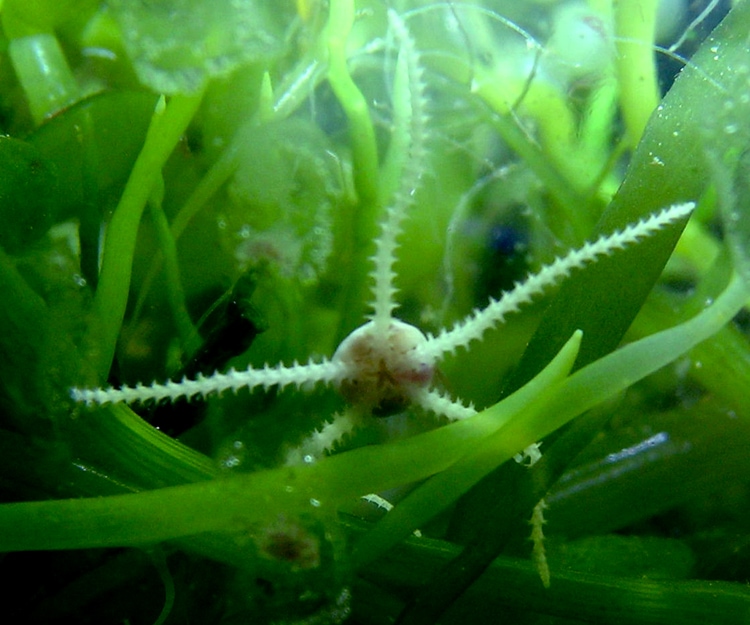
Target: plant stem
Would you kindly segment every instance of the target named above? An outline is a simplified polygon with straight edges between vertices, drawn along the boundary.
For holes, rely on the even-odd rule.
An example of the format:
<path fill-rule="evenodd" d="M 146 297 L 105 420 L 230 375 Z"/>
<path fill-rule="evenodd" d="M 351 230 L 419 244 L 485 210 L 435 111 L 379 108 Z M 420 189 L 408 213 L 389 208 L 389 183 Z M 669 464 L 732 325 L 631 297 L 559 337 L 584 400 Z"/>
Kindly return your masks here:
<path fill-rule="evenodd" d="M 14 39 L 8 44 L 8 51 L 13 67 L 24 91 L 35 124 L 40 125 L 45 119 L 79 99 L 79 88 L 56 37 L 50 33 L 41 33 Z"/>
<path fill-rule="evenodd" d="M 117 340 L 124 317 L 128 299 L 136 241 L 142 213 L 166 161 L 196 112 L 201 99 L 201 95 L 191 96 L 176 96 L 167 104 L 160 100 L 151 122 L 144 145 L 136 161 L 119 203 L 108 226 L 105 240 L 98 286 L 95 297 L 91 322 L 84 340 L 84 353 L 89 362 L 94 379 L 100 382 L 106 379 L 114 357 Z"/>
<path fill-rule="evenodd" d="M 190 358 L 200 347 L 200 335 L 187 310 L 186 299 L 180 274 L 176 242 L 170 229 L 168 220 L 162 206 L 161 197 L 149 202 L 151 218 L 164 262 L 166 277 L 166 291 L 175 324 L 180 340 L 183 352 Z"/>
<path fill-rule="evenodd" d="M 354 4 L 352 0 L 332 0 L 330 4 L 329 20 L 325 30 L 328 58 L 328 80 L 338 100 L 345 112 L 349 124 L 353 153 L 353 165 L 355 184 L 361 206 L 378 207 L 378 155 L 375 134 L 367 103 L 363 95 L 352 78 L 347 65 L 346 42 L 354 22 Z"/>
<path fill-rule="evenodd" d="M 660 101 L 660 96 L 653 50 L 655 33 L 657 4 L 656 0 L 619 0 L 614 3 L 615 31 L 617 52 L 616 65 L 620 87 L 620 101 L 627 132 L 627 136 L 631 149 L 635 147 L 642 136 L 648 120 Z"/>

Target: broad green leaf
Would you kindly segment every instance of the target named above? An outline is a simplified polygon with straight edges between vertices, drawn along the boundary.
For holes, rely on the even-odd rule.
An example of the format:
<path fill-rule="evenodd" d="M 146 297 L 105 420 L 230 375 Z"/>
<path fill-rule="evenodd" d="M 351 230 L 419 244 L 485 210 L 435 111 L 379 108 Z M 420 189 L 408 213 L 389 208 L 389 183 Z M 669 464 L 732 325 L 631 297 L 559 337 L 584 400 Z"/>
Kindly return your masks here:
<path fill-rule="evenodd" d="M 702 128 L 709 117 L 723 108 L 735 83 L 741 83 L 736 76 L 737 67 L 750 67 L 750 48 L 745 41 L 750 27 L 750 3 L 742 2 L 734 8 L 683 71 L 650 120 L 642 140 L 633 157 L 624 182 L 600 221 L 594 234 L 610 232 L 668 205 L 701 198 L 710 181 L 702 148 Z M 614 349 L 635 317 L 666 263 L 681 231 L 678 223 L 632 249 L 602 260 L 583 269 L 566 282 L 547 311 L 509 386 L 510 391 L 530 378 L 559 348 L 575 329 L 582 329 L 585 335 L 576 367 L 584 366 Z M 732 137 L 723 132 L 717 140 L 730 141 Z"/>

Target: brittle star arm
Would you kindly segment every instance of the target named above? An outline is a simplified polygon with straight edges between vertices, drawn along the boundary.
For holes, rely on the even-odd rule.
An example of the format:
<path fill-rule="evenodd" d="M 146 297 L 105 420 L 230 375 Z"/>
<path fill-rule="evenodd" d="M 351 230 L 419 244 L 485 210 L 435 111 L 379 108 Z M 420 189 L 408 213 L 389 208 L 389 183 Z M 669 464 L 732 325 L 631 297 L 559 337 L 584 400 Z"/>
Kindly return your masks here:
<path fill-rule="evenodd" d="M 451 421 L 467 419 L 477 414 L 477 410 L 471 404 L 465 405 L 434 389 L 423 388 L 416 391 L 412 396 L 413 401 L 424 409 L 445 417 Z M 539 448 L 539 443 L 533 443 L 513 457 L 518 464 L 532 465 L 542 457 Z"/>
<path fill-rule="evenodd" d="M 426 156 L 425 140 L 427 119 L 425 89 L 423 74 L 414 42 L 405 24 L 395 11 L 389 10 L 388 15 L 390 28 L 399 46 L 394 88 L 394 128 L 389 155 L 391 165 L 398 160 L 397 167 L 401 170 L 400 181 L 386 210 L 380 234 L 376 241 L 376 250 L 372 259 L 374 266 L 370 276 L 373 280 L 372 318 L 379 336 L 386 336 L 393 311 L 396 307 L 394 282 L 396 275 L 393 269 L 396 259 L 397 239 L 401 232 L 401 225 L 408 209 L 414 202 L 414 195 L 419 185 Z"/>
<path fill-rule="evenodd" d="M 216 372 L 210 376 L 198 375 L 195 379 L 169 380 L 163 383 L 154 383 L 147 385 L 141 383 L 131 386 L 96 388 L 71 388 L 71 397 L 76 401 L 92 405 L 100 405 L 123 402 L 130 403 L 167 400 L 172 401 L 183 398 L 191 399 L 197 396 L 205 397 L 211 394 L 219 394 L 228 390 L 235 392 L 245 388 L 251 391 L 258 387 L 262 387 L 266 390 L 272 387 L 282 388 L 292 385 L 298 387 L 320 383 L 337 386 L 350 373 L 350 367 L 341 361 L 324 359 L 320 362 L 310 361 L 306 364 L 268 366 L 258 369 L 250 367 L 244 370 L 231 369 L 225 373 Z"/>
<path fill-rule="evenodd" d="M 569 275 L 571 271 L 596 261 L 598 257 L 611 255 L 615 251 L 635 244 L 670 224 L 688 216 L 694 210 L 694 203 L 683 203 L 668 207 L 620 230 L 590 242 L 545 266 L 537 273 L 518 283 L 498 300 L 491 298 L 489 304 L 482 310 L 475 310 L 463 320 L 436 336 L 429 336 L 425 342 L 417 348 L 417 358 L 428 363 L 436 363 L 447 353 L 452 353 L 459 347 L 466 347 L 472 340 L 480 340 L 485 332 L 504 322 L 506 317 Z"/>
<path fill-rule="evenodd" d="M 350 408 L 341 413 L 334 414 L 331 421 L 323 423 L 320 427 L 312 432 L 296 446 L 287 450 L 284 464 L 288 466 L 312 463 L 317 459 L 330 452 L 347 437 L 352 434 L 358 421 L 357 416 Z"/>
<path fill-rule="evenodd" d="M 438 415 L 443 416 L 452 421 L 462 420 L 474 416 L 477 412 L 471 404 L 467 406 L 460 402 L 452 399 L 446 394 L 440 392 L 434 389 L 420 388 L 411 393 L 411 400 L 423 409 Z"/>

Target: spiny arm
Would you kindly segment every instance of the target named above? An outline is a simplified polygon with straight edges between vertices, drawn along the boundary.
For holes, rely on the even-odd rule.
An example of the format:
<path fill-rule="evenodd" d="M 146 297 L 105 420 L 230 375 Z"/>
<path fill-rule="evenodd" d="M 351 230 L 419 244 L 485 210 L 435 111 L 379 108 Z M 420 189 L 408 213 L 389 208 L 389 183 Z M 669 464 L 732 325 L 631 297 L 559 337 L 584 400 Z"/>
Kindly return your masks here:
<path fill-rule="evenodd" d="M 472 405 L 465 405 L 434 389 L 420 389 L 412 394 L 412 401 L 425 410 L 447 418 L 451 421 L 456 421 L 469 418 L 477 414 L 477 412 Z"/>
<path fill-rule="evenodd" d="M 211 394 L 219 394 L 228 390 L 235 392 L 246 387 L 250 391 L 260 386 L 266 390 L 274 386 L 281 388 L 291 385 L 298 387 L 309 384 L 322 383 L 337 385 L 346 377 L 349 368 L 339 361 L 325 360 L 317 363 L 311 361 L 303 365 L 296 363 L 290 366 L 278 365 L 274 367 L 267 366 L 260 369 L 249 368 L 239 371 L 232 369 L 225 373 L 217 372 L 209 376 L 199 375 L 194 379 L 184 378 L 180 381 L 169 380 L 163 383 L 139 384 L 132 386 L 97 388 L 71 388 L 71 396 L 75 401 L 93 405 L 101 405 L 115 403 L 140 403 L 167 400 L 171 402 L 182 398 L 191 399 L 197 396 L 204 397 Z"/>
<path fill-rule="evenodd" d="M 491 299 L 487 307 L 481 310 L 476 310 L 449 330 L 445 330 L 437 336 L 432 336 L 418 348 L 418 357 L 427 362 L 434 363 L 446 353 L 453 352 L 459 347 L 465 347 L 473 340 L 479 340 L 486 331 L 505 321 L 507 315 L 517 311 L 522 306 L 569 275 L 572 270 L 596 261 L 598 257 L 611 255 L 615 251 L 635 244 L 644 238 L 652 235 L 664 227 L 689 215 L 695 207 L 694 203 L 685 203 L 671 206 L 621 230 L 601 237 L 594 242 L 590 242 L 545 266 L 537 273 L 530 276 L 523 282 L 518 283 L 498 300 Z"/>
<path fill-rule="evenodd" d="M 400 182 L 395 190 L 381 227 L 381 233 L 376 242 L 376 251 L 373 258 L 374 268 L 370 275 L 374 282 L 373 288 L 372 317 L 380 334 L 385 334 L 396 306 L 394 280 L 396 275 L 393 268 L 396 258 L 397 238 L 401 232 L 401 224 L 409 207 L 413 204 L 415 191 L 419 185 L 426 157 L 425 139 L 427 119 L 425 89 L 422 70 L 414 42 L 405 24 L 395 11 L 389 10 L 388 15 L 390 28 L 399 47 L 394 86 L 394 126 L 388 164 L 400 172 Z"/>
<path fill-rule="evenodd" d="M 435 390 L 421 389 L 412 396 L 413 401 L 424 409 L 453 421 L 471 418 L 478 413 L 471 403 L 467 406 L 460 402 L 453 400 L 446 395 Z M 538 443 L 533 443 L 513 457 L 516 462 L 530 467 L 542 457 Z"/>

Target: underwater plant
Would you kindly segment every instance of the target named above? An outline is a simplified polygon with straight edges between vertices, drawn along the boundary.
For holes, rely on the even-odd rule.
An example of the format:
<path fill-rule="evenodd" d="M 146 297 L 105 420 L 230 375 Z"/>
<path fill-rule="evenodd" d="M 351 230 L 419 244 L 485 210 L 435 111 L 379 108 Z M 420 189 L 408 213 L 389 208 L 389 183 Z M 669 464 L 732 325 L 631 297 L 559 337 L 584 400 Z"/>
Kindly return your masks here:
<path fill-rule="evenodd" d="M 0 507 L 0 544 L 7 570 L 41 570 L 38 580 L 16 573 L 7 584 L 6 617 L 12 622 L 222 623 L 467 622 L 501 612 L 512 622 L 744 623 L 750 614 L 747 529 L 750 351 L 744 314 L 750 297 L 749 218 L 746 210 L 750 99 L 750 4 L 627 1 L 503 2 L 186 0 L 11 2 L 0 7 L 5 44 L 1 200 L 7 226 L 0 236 L 2 449 L 4 502 Z"/>

